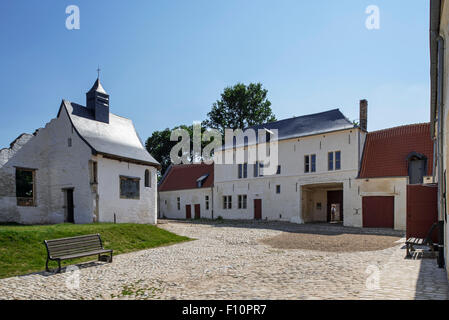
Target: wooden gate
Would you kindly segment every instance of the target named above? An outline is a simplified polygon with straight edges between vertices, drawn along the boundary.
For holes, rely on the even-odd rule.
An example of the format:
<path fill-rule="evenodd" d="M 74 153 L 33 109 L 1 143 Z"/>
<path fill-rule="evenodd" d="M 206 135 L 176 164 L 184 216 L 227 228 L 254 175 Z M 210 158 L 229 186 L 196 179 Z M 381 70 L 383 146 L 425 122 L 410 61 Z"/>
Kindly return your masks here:
<path fill-rule="evenodd" d="M 362 200 L 363 227 L 378 228 L 394 228 L 394 196 L 365 196 Z"/>
<path fill-rule="evenodd" d="M 407 238 L 413 237 L 420 238 L 425 238 L 432 224 L 438 222 L 438 186 L 435 184 L 429 184 L 425 185 L 407 185 L 407 206 L 406 229 L 406 234 Z M 438 233 L 435 229 L 433 236 L 433 241 L 438 243 Z"/>

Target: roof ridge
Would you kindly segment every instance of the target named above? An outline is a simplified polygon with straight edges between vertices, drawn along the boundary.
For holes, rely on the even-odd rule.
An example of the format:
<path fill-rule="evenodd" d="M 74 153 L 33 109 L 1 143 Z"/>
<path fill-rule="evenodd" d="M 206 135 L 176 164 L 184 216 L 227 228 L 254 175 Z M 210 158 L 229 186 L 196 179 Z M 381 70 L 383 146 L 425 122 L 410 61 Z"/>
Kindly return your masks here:
<path fill-rule="evenodd" d="M 388 128 L 381 129 L 369 132 L 368 131 L 368 135 L 391 131 L 396 130 L 403 128 L 407 128 L 415 126 L 417 127 L 419 126 L 430 125 L 430 122 L 421 122 L 423 123 L 418 123 L 402 125 L 397 126 Z"/>
<path fill-rule="evenodd" d="M 260 124 L 254 125 L 250 127 L 246 128 L 248 129 L 251 128 L 265 125 L 270 124 L 278 123 L 294 119 L 302 118 L 315 116 L 332 112 L 339 111 L 340 113 L 342 112 L 338 109 L 340 108 L 334 108 L 329 110 L 315 113 L 307 114 L 299 116 L 295 116 L 290 118 L 287 118 L 271 122 L 267 122 Z"/>

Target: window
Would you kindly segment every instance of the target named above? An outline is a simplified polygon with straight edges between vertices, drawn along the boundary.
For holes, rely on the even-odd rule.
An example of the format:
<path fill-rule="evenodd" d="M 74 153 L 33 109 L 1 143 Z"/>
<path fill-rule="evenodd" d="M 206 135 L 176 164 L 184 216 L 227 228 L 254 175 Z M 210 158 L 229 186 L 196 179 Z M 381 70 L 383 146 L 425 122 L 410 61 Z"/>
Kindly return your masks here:
<path fill-rule="evenodd" d="M 335 170 L 340 170 L 341 168 L 341 153 L 340 151 L 336 151 L 335 154 Z"/>
<path fill-rule="evenodd" d="M 259 169 L 259 163 L 257 160 L 254 165 L 254 177 L 258 177 Z"/>
<path fill-rule="evenodd" d="M 281 186 L 280 185 L 276 185 L 276 193 L 279 194 L 281 193 Z"/>
<path fill-rule="evenodd" d="M 238 177 L 239 179 L 246 178 L 247 178 L 247 171 L 248 167 L 247 163 L 243 163 L 245 164 L 239 164 L 238 167 Z"/>
<path fill-rule="evenodd" d="M 131 177 L 120 176 L 120 198 L 125 199 L 136 199 L 136 200 L 140 199 L 140 179 Z"/>
<path fill-rule="evenodd" d="M 35 206 L 35 170 L 31 169 L 22 169 L 16 168 L 16 190 L 17 206 Z"/>
<path fill-rule="evenodd" d="M 180 198 L 181 197 L 177 197 L 177 210 L 179 211 L 181 209 Z"/>
<path fill-rule="evenodd" d="M 145 170 L 145 187 L 151 187 L 151 183 L 150 172 L 147 168 L 147 170 Z"/>
<path fill-rule="evenodd" d="M 314 154 L 312 155 L 311 156 L 311 172 L 316 172 L 316 155 Z"/>
<path fill-rule="evenodd" d="M 336 170 L 340 170 L 341 168 L 341 151 L 337 151 L 333 152 L 329 152 L 328 155 L 328 170 L 331 171 L 335 169 Z"/>
<path fill-rule="evenodd" d="M 205 197 L 205 204 L 206 210 L 209 210 L 209 197 L 207 194 Z"/>
<path fill-rule="evenodd" d="M 96 161 L 92 161 L 91 164 L 91 183 L 93 184 L 97 184 L 98 182 L 98 170 L 97 163 Z"/>
<path fill-rule="evenodd" d="M 238 198 L 238 209 L 247 209 L 247 195 L 239 195 Z"/>
<path fill-rule="evenodd" d="M 68 147 L 72 147 L 72 138 L 68 138 Z"/>
<path fill-rule="evenodd" d="M 279 165 L 277 166 L 277 170 L 276 174 L 279 174 L 277 175 L 281 174 L 281 166 Z"/>
<path fill-rule="evenodd" d="M 223 196 L 223 209 L 232 209 L 232 196 Z"/>
<path fill-rule="evenodd" d="M 334 153 L 330 152 L 328 154 L 328 168 L 329 172 L 331 170 L 333 170 L 333 154 Z"/>
<path fill-rule="evenodd" d="M 310 156 L 308 155 L 307 154 L 304 158 L 304 172 L 306 173 L 310 172 Z"/>
<path fill-rule="evenodd" d="M 259 176 L 262 177 L 263 177 L 263 171 L 264 165 L 263 163 L 259 163 Z"/>

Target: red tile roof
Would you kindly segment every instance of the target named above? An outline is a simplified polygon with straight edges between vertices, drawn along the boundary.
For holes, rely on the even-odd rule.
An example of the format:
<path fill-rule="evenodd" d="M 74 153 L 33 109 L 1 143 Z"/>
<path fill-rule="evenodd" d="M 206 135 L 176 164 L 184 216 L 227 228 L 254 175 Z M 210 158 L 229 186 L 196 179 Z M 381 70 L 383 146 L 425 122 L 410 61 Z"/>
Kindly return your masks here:
<path fill-rule="evenodd" d="M 427 156 L 427 175 L 432 175 L 433 155 L 433 144 L 430 133 L 430 123 L 422 123 L 402 126 L 371 132 L 367 134 L 359 178 L 389 177 L 402 176 L 408 176 L 408 169 L 407 156 L 412 152 L 416 152 Z"/>
<path fill-rule="evenodd" d="M 213 183 L 214 179 L 214 164 L 209 165 L 202 163 L 200 164 L 174 165 L 170 167 L 164 177 L 159 186 L 159 191 L 169 191 L 190 189 L 194 189 L 198 188 L 197 183 L 197 179 L 206 174 L 209 176 L 205 179 L 202 187 L 204 188 L 211 187 Z"/>

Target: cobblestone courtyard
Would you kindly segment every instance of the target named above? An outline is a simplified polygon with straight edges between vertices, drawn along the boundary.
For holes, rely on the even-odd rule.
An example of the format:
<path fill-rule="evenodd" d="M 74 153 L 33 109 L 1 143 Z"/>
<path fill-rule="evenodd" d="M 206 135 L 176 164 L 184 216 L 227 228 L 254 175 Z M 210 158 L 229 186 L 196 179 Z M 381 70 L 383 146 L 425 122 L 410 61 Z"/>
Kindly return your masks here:
<path fill-rule="evenodd" d="M 60 274 L 39 273 L 0 280 L 0 299 L 238 299 L 449 299 L 446 272 L 437 268 L 435 259 L 405 259 L 404 238 L 394 242 L 393 246 L 382 250 L 358 252 L 330 252 L 299 249 L 279 249 L 263 243 L 267 239 L 293 233 L 300 237 L 301 233 L 326 235 L 330 232 L 337 234 L 378 234 L 377 230 L 364 230 L 324 225 L 299 225 L 277 222 L 189 222 L 165 221 L 160 227 L 176 233 L 198 239 L 190 242 L 115 256 L 112 264 L 93 262 L 80 266 L 78 289 L 76 283 L 77 274 L 68 272 Z M 385 235 L 399 236 L 394 231 Z"/>

